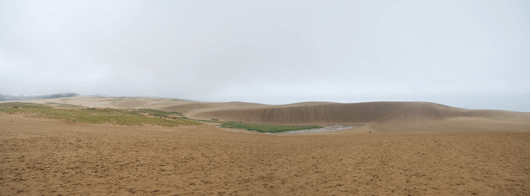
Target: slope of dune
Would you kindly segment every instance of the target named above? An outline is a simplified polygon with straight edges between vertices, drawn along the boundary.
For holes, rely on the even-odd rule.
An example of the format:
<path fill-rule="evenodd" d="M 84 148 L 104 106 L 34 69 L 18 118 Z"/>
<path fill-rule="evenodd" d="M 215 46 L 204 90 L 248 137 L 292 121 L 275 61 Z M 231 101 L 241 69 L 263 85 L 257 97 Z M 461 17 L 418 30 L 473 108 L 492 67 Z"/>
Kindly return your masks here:
<path fill-rule="evenodd" d="M 530 113 L 488 110 L 471 110 L 456 108 L 434 103 L 424 102 L 368 102 L 366 103 L 356 103 L 348 104 L 332 103 L 286 106 L 271 106 L 259 108 L 246 108 L 215 110 L 205 111 L 204 107 L 202 112 L 195 113 L 192 117 L 201 118 L 219 118 L 223 120 L 239 120 L 247 122 L 264 123 L 293 124 L 322 123 L 364 124 L 369 123 L 383 123 L 389 121 L 429 121 L 460 117 L 474 117 L 495 120 L 523 122 L 530 122 Z"/>
<path fill-rule="evenodd" d="M 181 104 L 158 108 L 165 111 L 175 112 L 179 112 L 185 114 L 189 116 L 193 116 L 198 113 L 215 111 L 228 110 L 240 110 L 244 109 L 263 108 L 268 107 L 268 105 L 262 104 L 253 103 L 237 102 L 217 102 L 219 103 L 211 102 L 191 102 L 189 103 Z"/>
<path fill-rule="evenodd" d="M 114 106 L 116 106 L 122 108 L 130 108 L 145 107 L 145 106 L 147 103 L 147 101 L 139 100 L 126 100 L 128 101 L 123 101 L 111 104 Z"/>

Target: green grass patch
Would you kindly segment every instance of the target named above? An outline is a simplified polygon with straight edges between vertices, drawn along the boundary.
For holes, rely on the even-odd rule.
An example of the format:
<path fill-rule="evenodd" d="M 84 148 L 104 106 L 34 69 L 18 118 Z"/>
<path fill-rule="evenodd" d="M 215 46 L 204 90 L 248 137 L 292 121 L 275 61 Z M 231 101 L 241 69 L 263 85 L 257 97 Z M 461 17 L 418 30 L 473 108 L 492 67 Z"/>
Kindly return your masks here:
<path fill-rule="evenodd" d="M 307 126 L 282 125 L 266 124 L 257 124 L 243 123 L 228 121 L 230 122 L 223 122 L 220 127 L 229 128 L 245 129 L 251 131 L 255 130 L 255 131 L 263 133 L 269 132 L 270 133 L 276 133 L 288 131 L 302 130 L 309 129 L 322 128 L 322 126 L 315 126 L 311 125 Z"/>
<path fill-rule="evenodd" d="M 203 122 L 211 122 L 216 123 L 220 123 L 222 122 L 218 119 L 212 118 L 211 120 L 207 120 L 193 119 L 192 120 Z"/>
<path fill-rule="evenodd" d="M 174 115 L 183 116 L 183 114 L 178 112 L 167 112 L 158 110 L 150 109 L 138 109 L 134 111 L 138 111 L 141 112 L 146 113 L 151 116 L 165 117 L 169 117 L 170 115 Z"/>
<path fill-rule="evenodd" d="M 148 109 L 149 110 L 125 110 L 106 108 L 102 109 L 90 108 L 84 108 L 62 109 L 40 104 L 22 103 L 2 103 L 0 106 L 0 112 L 11 113 L 20 113 L 31 114 L 37 116 L 47 117 L 59 119 L 64 119 L 76 122 L 92 123 L 94 124 L 111 123 L 121 125 L 136 126 L 140 126 L 148 124 L 170 127 L 181 125 L 200 125 L 201 123 L 196 121 L 178 118 L 174 119 L 162 118 L 170 115 L 166 112 Z M 151 113 L 153 117 L 146 116 L 140 113 L 142 112 Z"/>

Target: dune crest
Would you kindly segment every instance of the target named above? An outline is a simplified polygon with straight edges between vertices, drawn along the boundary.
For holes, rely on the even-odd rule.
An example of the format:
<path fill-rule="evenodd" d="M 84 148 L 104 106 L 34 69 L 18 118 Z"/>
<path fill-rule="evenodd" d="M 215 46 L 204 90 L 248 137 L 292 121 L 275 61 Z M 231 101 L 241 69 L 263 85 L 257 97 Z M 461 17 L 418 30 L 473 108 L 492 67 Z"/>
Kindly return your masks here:
<path fill-rule="evenodd" d="M 249 123 L 260 123 L 306 125 L 312 124 L 331 125 L 364 125 L 370 128 L 384 132 L 401 131 L 430 131 L 445 130 L 462 130 L 458 127 L 465 126 L 475 131 L 480 130 L 486 131 L 513 130 L 520 132 L 530 131 L 530 113 L 493 110 L 472 110 L 452 107 L 440 104 L 425 102 L 378 102 L 350 103 L 308 102 L 284 105 L 261 105 L 253 104 L 233 106 L 228 103 L 191 103 L 183 105 L 161 108 L 161 110 L 183 112 L 192 118 L 207 119 L 215 118 L 227 121 L 241 121 Z"/>
<path fill-rule="evenodd" d="M 204 118 L 216 117 L 228 120 L 246 120 L 250 122 L 290 124 L 318 123 L 380 123 L 391 120 L 417 121 L 434 120 L 440 120 L 457 117 L 474 117 L 503 120 L 528 122 L 530 119 L 530 113 L 490 110 L 472 110 L 457 108 L 439 104 L 427 102 L 367 102 L 365 103 L 351 103 L 347 104 L 335 103 L 307 104 L 293 104 L 287 105 L 259 107 L 221 108 L 217 105 L 210 103 L 211 105 L 200 103 L 187 104 L 188 111 L 193 117 Z M 166 107 L 165 110 L 171 110 L 177 107 Z M 193 112 L 195 108 L 203 111 Z"/>

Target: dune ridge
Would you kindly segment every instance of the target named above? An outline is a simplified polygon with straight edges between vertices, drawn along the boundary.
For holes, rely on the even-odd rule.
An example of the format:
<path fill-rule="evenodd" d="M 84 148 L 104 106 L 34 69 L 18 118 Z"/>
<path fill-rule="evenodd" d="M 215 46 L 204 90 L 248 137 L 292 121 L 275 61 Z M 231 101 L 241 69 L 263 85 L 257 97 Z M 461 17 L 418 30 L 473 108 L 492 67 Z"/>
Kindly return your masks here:
<path fill-rule="evenodd" d="M 474 110 L 459 108 L 428 102 L 374 102 L 352 103 L 317 102 L 305 102 L 280 105 L 269 105 L 256 103 L 238 102 L 198 102 L 186 100 L 155 98 L 131 98 L 127 97 L 113 98 L 72 97 L 67 98 L 27 101 L 38 103 L 60 103 L 78 105 L 89 107 L 136 108 L 149 108 L 172 112 L 179 112 L 190 118 L 208 120 L 214 118 L 226 121 L 241 121 L 247 123 L 262 123 L 300 125 L 348 125 L 363 126 L 364 131 L 395 132 L 444 132 L 448 130 L 457 131 L 491 131 L 530 132 L 530 113 L 495 110 Z"/>
<path fill-rule="evenodd" d="M 224 120 L 239 120 L 247 122 L 260 123 L 295 124 L 320 123 L 342 123 L 349 124 L 382 123 L 390 121 L 425 121 L 442 120 L 450 118 L 465 117 L 472 117 L 503 121 L 526 122 L 530 122 L 530 114 L 522 112 L 515 112 L 495 110 L 472 110 L 457 108 L 435 103 L 425 102 L 366 102 L 364 103 L 347 103 L 349 104 L 335 103 L 305 104 L 278 106 L 272 106 L 229 108 L 222 108 L 218 106 L 208 107 L 208 104 L 198 104 L 194 103 L 181 106 L 173 106 L 162 108 L 163 110 L 183 112 L 195 118 L 218 118 Z"/>

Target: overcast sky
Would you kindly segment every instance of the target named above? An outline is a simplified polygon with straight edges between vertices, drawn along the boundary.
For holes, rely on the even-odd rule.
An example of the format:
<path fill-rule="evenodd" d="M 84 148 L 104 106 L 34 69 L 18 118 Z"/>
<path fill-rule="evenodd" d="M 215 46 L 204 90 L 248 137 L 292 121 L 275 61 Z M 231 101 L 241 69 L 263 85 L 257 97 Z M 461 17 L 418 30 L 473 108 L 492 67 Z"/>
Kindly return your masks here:
<path fill-rule="evenodd" d="M 307 0 L 291 1 L 233 1 L 229 0 L 195 1 L 111 1 L 105 0 L 67 1 L 18 1 L 0 0 L 0 94 L 33 95 L 73 92 L 85 95 L 102 94 L 110 96 L 149 96 L 178 98 L 205 101 L 239 101 L 278 104 L 309 101 L 329 101 L 347 103 L 373 101 L 425 101 L 472 109 L 497 109 L 530 112 L 530 1 L 488 0 L 360 1 L 311 1 Z"/>

